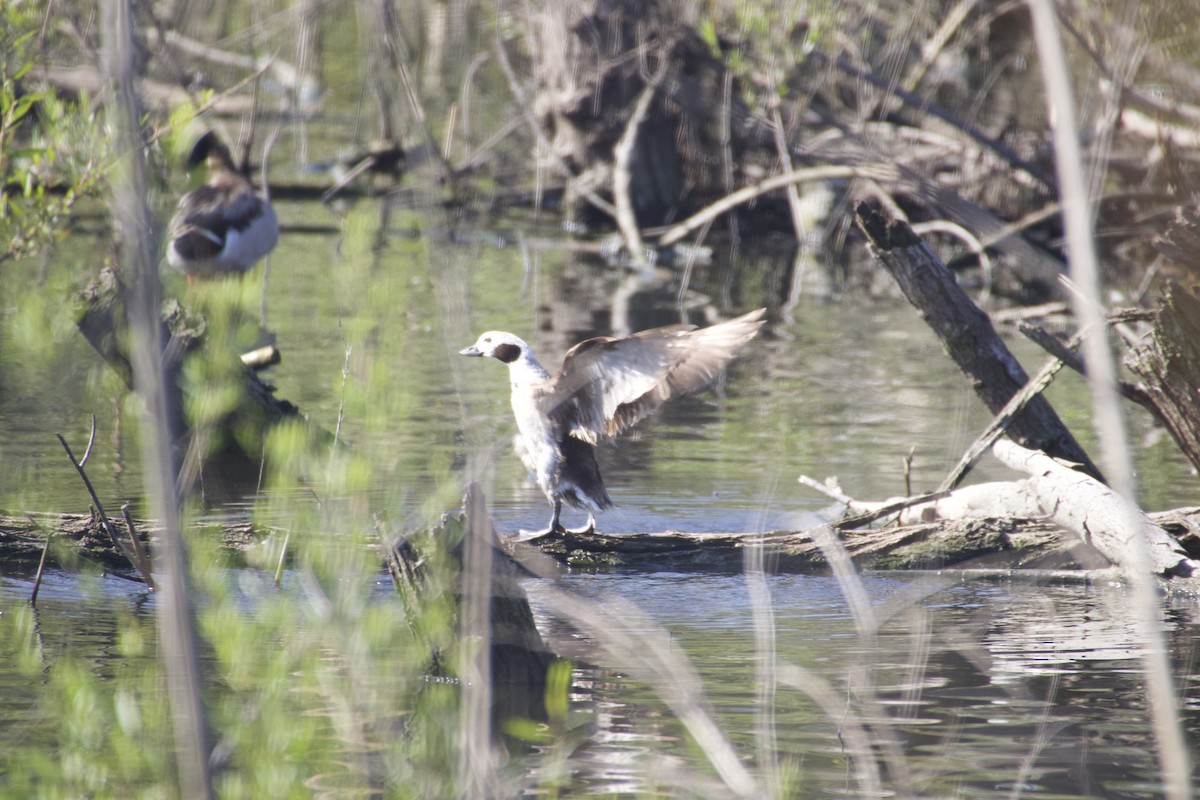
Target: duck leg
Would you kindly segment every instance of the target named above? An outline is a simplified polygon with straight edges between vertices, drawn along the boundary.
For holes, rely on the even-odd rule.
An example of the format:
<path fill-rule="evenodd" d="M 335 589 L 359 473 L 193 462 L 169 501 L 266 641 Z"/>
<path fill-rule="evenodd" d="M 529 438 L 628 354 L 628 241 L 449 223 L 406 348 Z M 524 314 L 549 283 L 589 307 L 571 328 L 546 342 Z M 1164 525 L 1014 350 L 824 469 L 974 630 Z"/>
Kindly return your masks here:
<path fill-rule="evenodd" d="M 531 531 L 521 530 L 516 541 L 523 542 L 535 541 L 552 535 L 561 534 L 566 532 L 560 522 L 562 504 L 561 500 L 556 498 L 552 501 L 553 509 L 551 518 L 548 527 L 539 531 Z"/>

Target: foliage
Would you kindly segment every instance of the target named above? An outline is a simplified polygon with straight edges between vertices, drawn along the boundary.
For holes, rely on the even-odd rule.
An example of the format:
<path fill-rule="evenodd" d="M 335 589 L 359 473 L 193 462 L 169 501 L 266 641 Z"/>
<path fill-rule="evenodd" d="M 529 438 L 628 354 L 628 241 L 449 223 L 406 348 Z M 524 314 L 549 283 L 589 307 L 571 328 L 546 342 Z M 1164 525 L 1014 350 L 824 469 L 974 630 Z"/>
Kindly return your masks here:
<path fill-rule="evenodd" d="M 0 261 L 31 254 L 64 235 L 63 225 L 78 200 L 95 191 L 103 174 L 107 149 L 105 140 L 89 114 L 90 99 L 85 95 L 68 101 L 49 91 L 28 91 L 25 87 L 31 69 L 40 61 L 36 39 L 44 13 L 34 4 L 14 3 L 0 8 L 0 248 Z"/>

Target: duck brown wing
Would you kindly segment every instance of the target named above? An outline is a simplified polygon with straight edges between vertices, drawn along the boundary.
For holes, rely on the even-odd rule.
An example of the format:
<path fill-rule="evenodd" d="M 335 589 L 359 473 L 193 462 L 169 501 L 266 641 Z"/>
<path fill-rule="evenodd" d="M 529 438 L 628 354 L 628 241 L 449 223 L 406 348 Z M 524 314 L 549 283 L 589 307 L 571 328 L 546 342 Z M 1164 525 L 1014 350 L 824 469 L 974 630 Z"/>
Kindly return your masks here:
<path fill-rule="evenodd" d="M 618 435 L 649 414 L 670 398 L 702 387 L 712 380 L 761 326 L 764 310 L 760 310 L 701 330 L 689 325 L 676 325 L 648 330 L 623 339 L 604 337 L 587 340 L 577 345 L 568 352 L 560 369 L 547 388 L 543 408 L 545 412 L 564 421 L 575 437 L 594 444 L 600 439 Z"/>
<path fill-rule="evenodd" d="M 221 186 L 203 185 L 181 199 L 180 208 L 170 228 L 175 237 L 190 232 L 204 231 L 212 240 L 224 242 L 230 230 L 245 231 L 262 218 L 267 211 L 264 201 L 248 185 Z"/>

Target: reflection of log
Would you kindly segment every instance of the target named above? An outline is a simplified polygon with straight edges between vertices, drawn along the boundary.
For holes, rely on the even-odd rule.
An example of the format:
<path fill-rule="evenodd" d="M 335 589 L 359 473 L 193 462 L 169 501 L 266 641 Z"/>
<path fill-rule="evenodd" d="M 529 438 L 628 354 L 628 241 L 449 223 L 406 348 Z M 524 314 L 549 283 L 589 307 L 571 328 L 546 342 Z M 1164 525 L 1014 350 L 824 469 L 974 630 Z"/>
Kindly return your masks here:
<path fill-rule="evenodd" d="M 888 221 L 876 210 L 864 203 L 857 207 L 857 222 L 871 243 L 872 252 L 896 280 L 906 296 L 941 340 L 946 351 L 968 378 L 975 392 L 994 414 L 999 413 L 1004 406 L 1028 381 L 1028 376 L 997 335 L 988 318 L 957 285 L 951 273 L 905 222 L 897 220 Z M 1044 397 L 1040 396 L 1031 400 L 1024 410 L 1014 418 L 1008 430 L 1009 435 L 1023 446 L 1080 464 L 1087 473 L 1099 479 L 1099 471 L 1075 440 Z"/>
<path fill-rule="evenodd" d="M 1142 395 L 1153 408 L 1157 417 L 1162 421 L 1191 463 L 1200 469 L 1200 298 L 1177 283 L 1169 282 L 1166 287 L 1155 325 L 1149 340 L 1128 354 L 1124 364 L 1141 379 Z"/>
<path fill-rule="evenodd" d="M 487 642 L 487 652 L 464 648 L 457 675 L 465 687 L 484 671 L 491 677 L 490 709 L 494 722 L 514 717 L 545 719 L 544 705 L 547 670 L 556 657 L 540 636 L 526 595 L 519 582 L 522 571 L 494 547 L 495 534 L 488 519 L 483 495 L 472 485 L 464 499 L 464 513 L 446 516 L 440 524 L 383 549 L 386 562 L 401 598 L 414 612 L 448 590 L 453 591 L 458 625 L 458 639 Z M 427 642 L 434 654 L 429 669 L 434 675 L 449 667 L 435 642 Z M 449 588 L 438 581 L 446 570 L 431 569 L 431 563 L 456 570 L 457 584 Z M 468 685 L 463 698 L 472 693 L 477 704 L 484 699 Z M 447 564 L 447 556 L 458 564 Z"/>

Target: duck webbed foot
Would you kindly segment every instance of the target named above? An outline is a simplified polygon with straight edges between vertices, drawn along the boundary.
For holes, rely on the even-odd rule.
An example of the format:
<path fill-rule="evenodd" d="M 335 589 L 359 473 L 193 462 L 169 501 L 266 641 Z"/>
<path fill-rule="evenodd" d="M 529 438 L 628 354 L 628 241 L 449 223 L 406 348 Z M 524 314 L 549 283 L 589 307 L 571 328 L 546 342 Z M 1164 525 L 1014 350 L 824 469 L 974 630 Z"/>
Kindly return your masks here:
<path fill-rule="evenodd" d="M 532 542 L 553 536 L 560 536 L 567 531 L 560 525 L 553 528 L 548 528 L 537 531 L 519 530 L 516 542 Z"/>
<path fill-rule="evenodd" d="M 560 500 L 554 500 L 552 515 L 547 528 L 537 531 L 532 531 L 520 530 L 517 539 L 518 542 L 530 542 L 539 540 L 550 536 L 561 535 L 566 532 L 560 522 L 561 507 L 562 505 Z"/>
<path fill-rule="evenodd" d="M 517 538 L 518 542 L 528 542 L 535 541 L 552 536 L 559 536 L 567 534 L 581 535 L 594 533 L 596 528 L 594 515 L 589 512 L 587 524 L 583 528 L 571 529 L 566 528 L 560 523 L 561 501 L 555 501 L 552 516 L 548 527 L 539 531 L 531 531 L 521 530 Z"/>
<path fill-rule="evenodd" d="M 594 515 L 589 512 L 587 524 L 581 528 L 571 529 L 563 528 L 560 524 L 559 529 L 566 533 L 579 535 L 592 534 L 596 532 L 596 525 Z"/>

